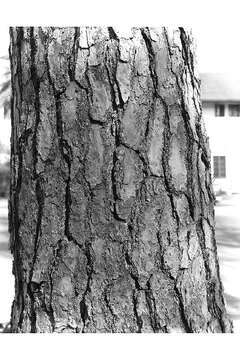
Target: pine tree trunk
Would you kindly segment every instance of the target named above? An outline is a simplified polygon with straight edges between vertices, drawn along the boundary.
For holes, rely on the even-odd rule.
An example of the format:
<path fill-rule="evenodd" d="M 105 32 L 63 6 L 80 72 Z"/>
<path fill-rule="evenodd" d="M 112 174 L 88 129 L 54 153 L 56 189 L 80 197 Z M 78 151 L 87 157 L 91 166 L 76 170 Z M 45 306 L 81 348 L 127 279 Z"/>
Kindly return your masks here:
<path fill-rule="evenodd" d="M 231 324 L 226 315 L 215 242 L 213 196 L 211 184 L 208 148 L 202 127 L 199 94 L 199 83 L 195 76 L 191 37 L 181 28 L 171 32 L 164 29 L 134 28 L 128 33 L 122 33 L 115 28 L 11 28 L 12 116 L 10 220 L 11 248 L 14 257 L 15 293 L 11 323 L 13 332 L 231 332 Z"/>

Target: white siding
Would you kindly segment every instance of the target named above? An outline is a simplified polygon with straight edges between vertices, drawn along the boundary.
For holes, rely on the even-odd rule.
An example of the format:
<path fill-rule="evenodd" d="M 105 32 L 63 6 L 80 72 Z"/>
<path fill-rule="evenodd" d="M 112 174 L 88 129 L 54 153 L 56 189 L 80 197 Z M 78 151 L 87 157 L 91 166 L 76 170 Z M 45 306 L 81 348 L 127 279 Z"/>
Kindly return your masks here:
<path fill-rule="evenodd" d="M 222 190 L 231 193 L 235 192 L 240 193 L 240 161 L 239 157 L 240 151 L 240 117 L 228 117 L 228 103 L 225 103 L 225 117 L 215 117 L 215 103 L 210 103 L 203 102 L 203 116 L 210 145 L 212 166 L 212 174 L 213 172 L 213 156 L 226 156 L 226 178 L 218 179 L 213 179 L 214 189 L 215 191 Z"/>

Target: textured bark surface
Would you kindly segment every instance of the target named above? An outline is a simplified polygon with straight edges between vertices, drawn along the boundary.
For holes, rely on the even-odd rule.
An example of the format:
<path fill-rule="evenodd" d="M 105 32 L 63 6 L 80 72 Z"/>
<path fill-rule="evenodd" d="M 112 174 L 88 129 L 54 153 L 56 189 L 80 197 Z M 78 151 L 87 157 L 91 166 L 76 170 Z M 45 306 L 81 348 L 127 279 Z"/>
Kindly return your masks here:
<path fill-rule="evenodd" d="M 14 257 L 13 269 L 16 281 L 11 323 L 14 332 L 231 332 L 231 323 L 227 320 L 219 272 L 214 231 L 214 213 L 208 149 L 201 123 L 201 110 L 199 98 L 199 83 L 195 76 L 191 39 L 182 28 L 171 31 L 164 28 L 134 28 L 124 33 L 114 28 L 94 28 L 11 28 L 12 113 L 10 222 L 11 248 Z"/>

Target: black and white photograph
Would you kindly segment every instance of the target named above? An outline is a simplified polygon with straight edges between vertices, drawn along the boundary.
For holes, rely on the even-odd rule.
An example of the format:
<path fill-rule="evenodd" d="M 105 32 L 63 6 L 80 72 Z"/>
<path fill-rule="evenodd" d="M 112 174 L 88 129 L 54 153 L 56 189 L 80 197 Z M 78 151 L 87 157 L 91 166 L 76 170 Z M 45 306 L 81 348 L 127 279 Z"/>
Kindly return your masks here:
<path fill-rule="evenodd" d="M 0 339 L 18 334 L 79 334 L 81 340 L 87 334 L 158 334 L 161 342 L 161 334 L 240 334 L 240 199 L 240 26 L 235 28 L 207 24 L 186 26 L 180 19 L 174 26 L 165 22 L 136 24 L 115 23 L 110 19 L 103 24 L 87 23 L 79 16 L 79 22 L 51 23 L 18 20 L 0 28 L 0 331 Z"/>

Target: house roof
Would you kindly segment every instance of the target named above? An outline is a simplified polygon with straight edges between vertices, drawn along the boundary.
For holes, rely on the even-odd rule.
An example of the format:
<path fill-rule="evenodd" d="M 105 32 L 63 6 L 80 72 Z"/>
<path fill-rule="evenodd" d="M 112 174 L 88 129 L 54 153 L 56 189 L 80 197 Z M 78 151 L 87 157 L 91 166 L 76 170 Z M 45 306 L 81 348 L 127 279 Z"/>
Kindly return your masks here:
<path fill-rule="evenodd" d="M 201 95 L 202 101 L 240 101 L 240 74 L 235 74 L 213 73 L 200 73 L 201 85 Z"/>

